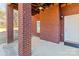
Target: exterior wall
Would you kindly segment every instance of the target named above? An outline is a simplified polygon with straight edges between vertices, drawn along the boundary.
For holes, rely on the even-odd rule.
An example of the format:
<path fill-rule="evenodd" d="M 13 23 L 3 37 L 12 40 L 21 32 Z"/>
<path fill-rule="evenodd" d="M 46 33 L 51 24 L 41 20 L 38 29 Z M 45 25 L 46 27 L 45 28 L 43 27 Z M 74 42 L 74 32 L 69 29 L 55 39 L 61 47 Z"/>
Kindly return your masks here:
<path fill-rule="evenodd" d="M 53 41 L 55 38 L 55 40 L 60 39 L 60 35 L 61 37 L 61 41 L 64 41 L 64 19 L 58 20 L 59 18 L 58 14 L 59 16 L 59 12 L 57 8 L 59 7 L 56 6 L 49 6 L 51 7 L 47 7 L 44 11 L 43 13 L 43 11 L 39 14 L 32 17 L 35 17 L 31 19 L 35 21 L 33 22 L 37 22 L 34 20 L 37 19 L 38 21 L 40 18 L 41 24 L 41 31 L 40 36 L 41 38 L 46 40 L 47 39 L 49 41 L 57 42 L 58 41 Z M 78 14 L 79 12 L 79 5 L 77 2 L 76 4 L 72 4 L 66 5 L 66 6 L 61 8 L 61 13 L 60 11 L 61 15 L 67 16 L 66 15 Z M 34 23 L 34 26 L 32 27 L 34 27 L 33 30 L 34 33 L 37 34 L 35 29 L 34 28 L 36 28 L 36 24 Z M 61 35 L 59 34 L 61 31 Z M 58 23 L 62 22 L 61 23 L 61 24 Z M 59 27 L 60 28 L 60 32 L 59 29 Z M 59 25 L 58 26 L 58 24 L 59 24 Z M 60 27 L 60 26 L 61 26 L 62 27 Z M 57 36 L 56 37 L 56 35 L 57 35 Z M 35 19 L 34 19 L 34 18 L 35 18 Z"/>
<path fill-rule="evenodd" d="M 62 15 L 66 16 L 66 15 L 79 14 L 79 3 L 73 3 L 75 4 L 71 4 L 67 6 L 61 8 L 62 12 Z"/>
<path fill-rule="evenodd" d="M 39 16 L 37 15 L 33 16 L 32 17 L 32 35 L 34 35 L 39 36 L 40 34 L 41 33 L 37 33 L 36 30 L 36 21 L 39 20 Z"/>
<path fill-rule="evenodd" d="M 61 14 L 64 16 L 76 14 L 79 14 L 79 3 L 75 3 L 77 4 L 71 4 L 67 6 L 61 8 Z M 63 42 L 64 40 L 64 17 L 61 21 L 61 32 L 63 35 L 61 38 Z"/>
<path fill-rule="evenodd" d="M 36 35 L 36 22 L 37 20 L 36 16 L 32 16 L 32 35 Z"/>
<path fill-rule="evenodd" d="M 59 10 L 59 5 L 54 5 L 56 6 L 51 5 L 51 6 L 44 10 L 46 11 L 42 12 L 40 17 L 41 17 L 40 21 L 41 19 L 41 30 L 40 37 L 45 40 L 48 40 L 49 41 L 58 43 L 60 40 L 60 23 Z"/>
<path fill-rule="evenodd" d="M 40 29 L 41 31 L 40 31 L 40 38 L 44 39 L 44 40 L 47 40 L 52 42 L 56 42 L 57 44 L 60 41 L 60 17 L 59 17 L 59 5 L 55 5 L 54 7 L 52 4 L 50 7 L 48 7 L 44 10 L 44 12 L 43 11 L 39 14 L 36 17 L 39 17 L 39 19 L 38 18 L 37 19 L 40 20 L 40 23 L 41 23 L 41 27 L 40 27 L 41 29 Z M 34 16 L 35 17 L 35 16 Z M 32 20 L 33 20 L 33 19 Z"/>

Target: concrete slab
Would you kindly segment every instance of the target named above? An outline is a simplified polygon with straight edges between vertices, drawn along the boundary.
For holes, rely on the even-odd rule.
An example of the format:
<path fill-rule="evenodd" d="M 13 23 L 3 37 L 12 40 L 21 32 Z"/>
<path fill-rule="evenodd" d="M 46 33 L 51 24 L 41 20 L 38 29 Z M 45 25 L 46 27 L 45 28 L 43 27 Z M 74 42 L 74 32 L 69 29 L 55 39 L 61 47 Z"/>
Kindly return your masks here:
<path fill-rule="evenodd" d="M 59 44 L 54 43 L 40 39 L 39 37 L 33 36 L 32 37 L 32 42 L 31 40 L 32 46 L 32 56 L 79 56 L 79 48 L 76 48 L 64 45 L 64 43 L 62 42 Z M 0 44 L 0 56 L 18 56 L 18 39 L 17 41 L 18 37 L 18 35 L 17 33 L 16 35 L 17 32 L 14 33 L 16 34 L 15 36 L 16 40 L 12 43 L 9 44 L 5 43 L 5 42 Z M 4 39 L 3 36 L 2 39 Z"/>

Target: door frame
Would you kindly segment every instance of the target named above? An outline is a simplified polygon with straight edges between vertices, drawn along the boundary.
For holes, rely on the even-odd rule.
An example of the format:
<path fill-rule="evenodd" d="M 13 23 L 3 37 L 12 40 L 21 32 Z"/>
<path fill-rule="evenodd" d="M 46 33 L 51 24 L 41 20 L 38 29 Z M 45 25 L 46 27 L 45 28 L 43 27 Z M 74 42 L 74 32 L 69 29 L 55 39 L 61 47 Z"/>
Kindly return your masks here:
<path fill-rule="evenodd" d="M 79 44 L 77 43 L 70 42 L 66 41 L 68 42 L 64 41 L 64 16 L 61 16 L 60 23 L 60 41 L 65 43 L 63 44 L 65 45 L 77 48 L 79 48 Z"/>

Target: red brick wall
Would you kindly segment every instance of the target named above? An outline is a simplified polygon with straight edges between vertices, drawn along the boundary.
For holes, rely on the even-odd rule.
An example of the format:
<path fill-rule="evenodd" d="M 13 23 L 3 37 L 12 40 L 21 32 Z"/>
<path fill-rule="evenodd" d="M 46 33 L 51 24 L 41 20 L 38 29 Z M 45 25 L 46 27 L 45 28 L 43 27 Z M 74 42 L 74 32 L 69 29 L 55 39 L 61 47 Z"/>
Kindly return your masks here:
<path fill-rule="evenodd" d="M 38 15 L 32 16 L 32 35 L 40 36 L 38 35 L 40 34 L 36 32 L 36 21 L 39 20 L 39 13 Z"/>
<path fill-rule="evenodd" d="M 33 17 L 37 17 L 38 20 L 38 17 L 40 18 L 40 23 L 41 23 L 41 31 L 40 31 L 41 33 L 40 34 L 41 39 L 47 40 L 52 42 L 55 42 L 58 43 L 60 41 L 60 18 L 59 18 L 59 6 L 58 5 L 55 5 L 55 6 L 51 5 L 50 7 L 48 7 L 44 10 L 44 12 L 43 11 L 38 15 L 37 16 L 33 16 Z M 34 20 L 34 18 L 32 20 Z M 34 23 L 34 22 L 33 23 Z M 34 30 L 34 29 L 33 29 Z M 34 32 L 35 32 L 35 31 Z"/>
<path fill-rule="evenodd" d="M 36 35 L 36 25 L 37 17 L 36 16 L 32 16 L 32 35 Z"/>
<path fill-rule="evenodd" d="M 44 12 L 42 10 L 41 15 L 38 14 L 38 15 L 33 16 L 34 18 L 31 19 L 35 22 L 34 18 L 38 20 L 40 18 L 40 21 L 41 21 L 41 33 L 40 33 L 40 36 L 41 38 L 49 41 L 58 42 L 60 38 L 60 34 L 59 33 L 62 32 L 64 34 L 64 19 L 63 19 L 61 21 L 59 20 L 59 16 L 58 16 L 59 15 L 58 6 L 51 6 L 45 9 Z M 61 8 L 61 14 L 65 16 L 67 15 L 78 14 L 79 13 L 79 4 L 77 3 L 76 4 L 70 4 L 66 6 Z M 34 22 L 33 31 L 36 34 L 36 30 L 35 30 L 36 27 L 35 27 L 36 26 Z M 64 35 L 63 35 L 63 37 L 61 37 L 61 38 L 63 42 L 63 39 L 64 39 Z M 60 22 L 62 23 L 60 24 Z M 60 26 L 62 27 L 60 28 Z M 59 28 L 61 29 L 59 30 Z M 32 22 L 33 23 L 33 22 Z M 61 30 L 61 31 L 60 31 Z"/>

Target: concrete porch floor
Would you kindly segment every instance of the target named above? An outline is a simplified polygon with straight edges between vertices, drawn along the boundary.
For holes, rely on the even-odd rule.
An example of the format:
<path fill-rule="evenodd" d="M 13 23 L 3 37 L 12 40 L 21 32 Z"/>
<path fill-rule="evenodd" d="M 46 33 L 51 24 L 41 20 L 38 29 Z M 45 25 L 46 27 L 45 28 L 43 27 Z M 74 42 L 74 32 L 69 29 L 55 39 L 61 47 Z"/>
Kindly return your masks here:
<path fill-rule="evenodd" d="M 64 45 L 64 43 L 62 42 L 59 44 L 54 43 L 40 39 L 39 37 L 33 36 L 32 39 L 31 44 L 32 42 L 31 46 L 32 44 L 32 56 L 79 56 L 79 48 L 76 48 Z M 18 39 L 17 41 L 18 37 L 18 32 L 16 31 L 14 31 L 14 37 L 15 41 L 14 42 L 9 44 L 5 43 L 6 41 L 6 32 L 0 32 L 0 56 L 18 56 Z"/>
<path fill-rule="evenodd" d="M 40 40 L 40 38 L 35 36 L 33 36 L 32 39 L 32 56 L 69 56 L 67 55 L 74 56 L 79 56 L 79 49 L 77 48 L 72 47 L 68 46 L 65 46 L 62 42 L 59 44 L 54 43 L 43 40 Z M 18 56 L 18 40 L 15 40 L 13 43 L 7 44 L 6 43 L 0 44 L 0 56 Z"/>
<path fill-rule="evenodd" d="M 66 45 L 64 45 L 64 43 L 62 42 L 60 44 L 52 43 L 52 42 L 48 42 L 49 41 L 41 40 L 39 37 L 34 37 L 32 38 L 32 54 L 33 56 L 68 56 L 69 54 L 70 56 L 79 56 L 79 48 L 74 48 L 74 47 L 66 46 Z M 37 41 L 38 43 L 34 45 L 34 41 Z M 37 45 L 36 47 L 35 45 Z M 37 39 L 36 39 L 37 38 Z M 38 40 L 38 41 L 37 40 Z M 35 46 L 35 47 L 34 47 Z"/>

